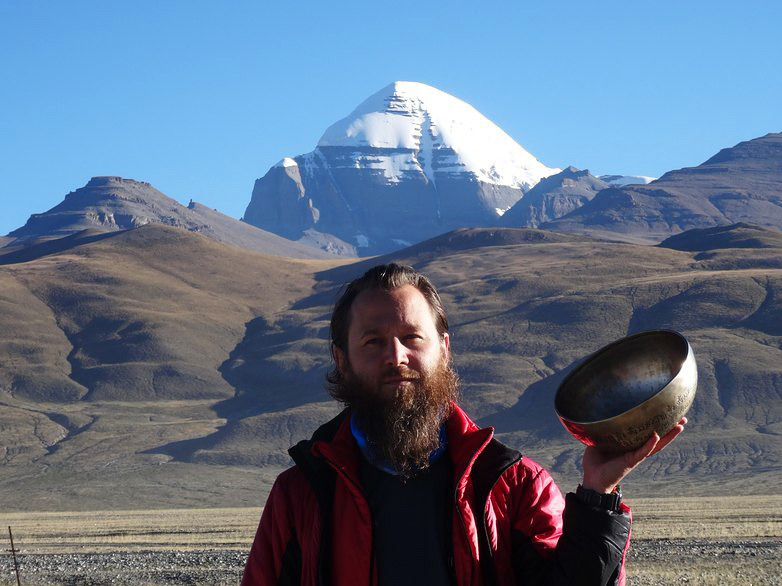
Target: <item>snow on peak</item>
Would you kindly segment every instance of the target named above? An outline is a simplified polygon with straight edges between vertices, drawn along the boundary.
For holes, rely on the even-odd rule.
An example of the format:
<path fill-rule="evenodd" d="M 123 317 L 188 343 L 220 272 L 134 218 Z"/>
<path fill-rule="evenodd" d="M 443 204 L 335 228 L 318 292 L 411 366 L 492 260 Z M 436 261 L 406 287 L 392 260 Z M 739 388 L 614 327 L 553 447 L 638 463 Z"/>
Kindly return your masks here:
<path fill-rule="evenodd" d="M 619 187 L 636 184 L 647 184 L 657 179 L 653 177 L 641 176 L 613 175 L 600 175 L 598 178 L 612 186 Z"/>
<path fill-rule="evenodd" d="M 544 177 L 557 173 L 559 169 L 549 168 L 542 164 L 497 126 L 468 104 L 435 88 L 421 83 L 397 81 L 382 89 L 365 100 L 348 116 L 329 127 L 319 141 L 318 147 L 346 147 L 387 149 L 408 151 L 413 154 L 399 153 L 389 156 L 389 166 L 373 158 L 374 166 L 380 165 L 387 177 L 392 181 L 399 179 L 399 174 L 414 165 L 431 181 L 435 182 L 435 173 L 470 173 L 485 183 L 528 189 Z M 410 160 L 401 162 L 400 156 Z M 431 164 L 436 159 L 438 163 L 436 167 Z"/>
<path fill-rule="evenodd" d="M 284 158 L 274 165 L 274 167 L 293 167 L 298 166 L 297 162 L 292 158 L 288 157 L 284 157 Z"/>

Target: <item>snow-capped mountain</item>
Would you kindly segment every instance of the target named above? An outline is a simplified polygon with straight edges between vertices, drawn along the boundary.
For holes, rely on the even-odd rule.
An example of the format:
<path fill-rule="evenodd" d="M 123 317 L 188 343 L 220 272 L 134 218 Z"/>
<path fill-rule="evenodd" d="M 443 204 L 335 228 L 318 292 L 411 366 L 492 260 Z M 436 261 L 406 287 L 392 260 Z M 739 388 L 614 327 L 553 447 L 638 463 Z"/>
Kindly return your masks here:
<path fill-rule="evenodd" d="M 436 186 L 437 179 L 449 175 L 469 174 L 484 183 L 527 190 L 554 170 L 544 166 L 503 131 L 468 104 L 446 93 L 424 84 L 413 82 L 397 82 L 379 91 L 361 104 L 347 117 L 335 123 L 325 131 L 318 144 L 318 148 L 345 147 L 356 151 L 355 159 L 362 167 L 382 170 L 389 182 L 400 181 L 406 172 L 422 174 Z M 367 147 L 392 151 L 377 157 L 365 157 L 361 151 Z M 397 156 L 393 151 L 404 151 Z"/>
<path fill-rule="evenodd" d="M 389 251 L 459 227 L 497 224 L 497 219 L 542 178 L 557 173 L 560 169 L 546 167 L 473 107 L 448 94 L 419 82 L 395 82 L 369 97 L 348 116 L 327 128 L 313 152 L 282 160 L 257 182 L 243 220 L 291 239 L 301 239 L 307 230 L 326 234 L 358 247 L 358 253 L 364 255 Z"/>
<path fill-rule="evenodd" d="M 613 187 L 622 187 L 628 185 L 643 184 L 647 184 L 657 179 L 653 177 L 643 176 L 615 175 L 602 175 L 597 178 Z"/>

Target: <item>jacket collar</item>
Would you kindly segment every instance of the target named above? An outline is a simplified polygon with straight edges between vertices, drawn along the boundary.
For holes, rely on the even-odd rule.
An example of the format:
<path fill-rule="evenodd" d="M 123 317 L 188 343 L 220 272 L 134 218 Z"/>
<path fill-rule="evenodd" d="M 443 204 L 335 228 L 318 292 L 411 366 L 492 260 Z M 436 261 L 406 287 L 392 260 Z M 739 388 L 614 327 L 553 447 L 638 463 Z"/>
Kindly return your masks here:
<path fill-rule="evenodd" d="M 302 442 L 294 448 L 308 448 L 312 456 L 326 460 L 336 471 L 345 475 L 354 482 L 358 483 L 358 469 L 360 452 L 351 430 L 349 413 L 347 409 L 334 419 L 317 430 L 310 441 Z M 451 413 L 445 423 L 447 442 L 447 451 L 456 474 L 457 487 L 464 484 L 477 457 L 492 440 L 494 432 L 493 428 L 479 428 L 458 405 L 453 404 Z M 292 449 L 291 453 L 296 463 L 302 465 L 307 458 L 297 458 Z"/>
<path fill-rule="evenodd" d="M 494 434 L 494 427 L 479 428 L 458 405 L 454 404 L 452 412 L 446 422 L 446 431 L 448 439 L 448 450 L 455 474 L 457 491 L 462 491 L 472 470 L 475 461 L 492 439 Z"/>

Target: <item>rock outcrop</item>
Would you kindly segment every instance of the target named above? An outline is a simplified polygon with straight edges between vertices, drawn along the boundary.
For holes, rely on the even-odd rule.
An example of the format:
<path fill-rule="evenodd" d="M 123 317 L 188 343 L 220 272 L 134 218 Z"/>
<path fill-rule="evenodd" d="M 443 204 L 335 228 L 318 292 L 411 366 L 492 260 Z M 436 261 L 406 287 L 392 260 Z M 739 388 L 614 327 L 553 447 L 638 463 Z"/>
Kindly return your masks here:
<path fill-rule="evenodd" d="M 601 190 L 607 188 L 609 184 L 591 175 L 588 170 L 579 170 L 571 166 L 557 174 L 543 179 L 509 210 L 502 217 L 499 223 L 503 226 L 514 227 L 530 227 L 534 228 L 544 223 L 561 217 L 579 208 L 592 199 Z"/>
<path fill-rule="evenodd" d="M 185 207 L 145 182 L 113 176 L 92 177 L 85 186 L 67 194 L 62 202 L 46 212 L 32 215 L 26 224 L 8 235 L 7 249 L 28 248 L 43 241 L 65 238 L 86 230 L 99 230 L 109 232 L 132 229 L 149 224 L 160 224 L 179 228 L 201 234 L 217 241 L 268 254 L 298 258 L 326 258 L 340 253 L 337 249 L 328 252 L 290 241 L 225 215 L 217 211 L 192 201 Z"/>

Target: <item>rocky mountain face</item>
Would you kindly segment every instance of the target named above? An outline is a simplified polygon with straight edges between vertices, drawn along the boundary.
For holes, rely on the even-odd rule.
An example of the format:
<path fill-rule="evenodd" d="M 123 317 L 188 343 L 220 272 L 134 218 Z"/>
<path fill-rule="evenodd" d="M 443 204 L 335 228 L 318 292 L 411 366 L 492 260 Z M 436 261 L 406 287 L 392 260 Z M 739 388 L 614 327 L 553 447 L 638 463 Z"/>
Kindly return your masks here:
<path fill-rule="evenodd" d="M 284 159 L 257 181 L 243 219 L 248 223 L 297 241 L 308 231 L 325 234 L 353 247 L 363 256 L 394 250 L 463 226 L 496 225 L 498 218 L 541 179 L 558 171 L 543 165 L 471 106 L 430 86 L 411 82 L 396 82 L 374 94 L 343 119 L 326 130 L 313 152 Z"/>
<path fill-rule="evenodd" d="M 581 171 L 571 166 L 559 173 L 543 179 L 528 192 L 501 217 L 498 224 L 509 227 L 530 227 L 535 228 L 546 222 L 562 217 L 579 208 L 592 199 L 601 190 L 609 187 L 608 183 L 591 175 L 588 170 Z"/>
<path fill-rule="evenodd" d="M 590 201 L 572 213 L 544 225 L 545 229 L 580 232 L 598 235 L 624 235 L 643 239 L 649 242 L 657 242 L 673 234 L 695 228 L 705 228 L 742 222 L 775 229 L 782 229 L 782 133 L 772 133 L 722 150 L 699 166 L 669 172 L 647 185 L 631 185 L 603 190 Z"/>
<path fill-rule="evenodd" d="M 268 254 L 283 255 L 295 258 L 324 258 L 333 256 L 313 247 L 298 244 L 229 217 L 205 206 L 191 201 L 187 207 L 160 192 L 148 183 L 114 176 L 92 177 L 85 186 L 67 194 L 62 202 L 46 212 L 32 215 L 24 226 L 9 233 L 5 252 L 31 246 L 42 241 L 70 237 L 85 230 L 111 232 L 131 229 L 150 224 L 157 224 L 175 227 L 206 236 L 214 240 Z M 29 255 L 29 251 L 21 256 Z"/>

